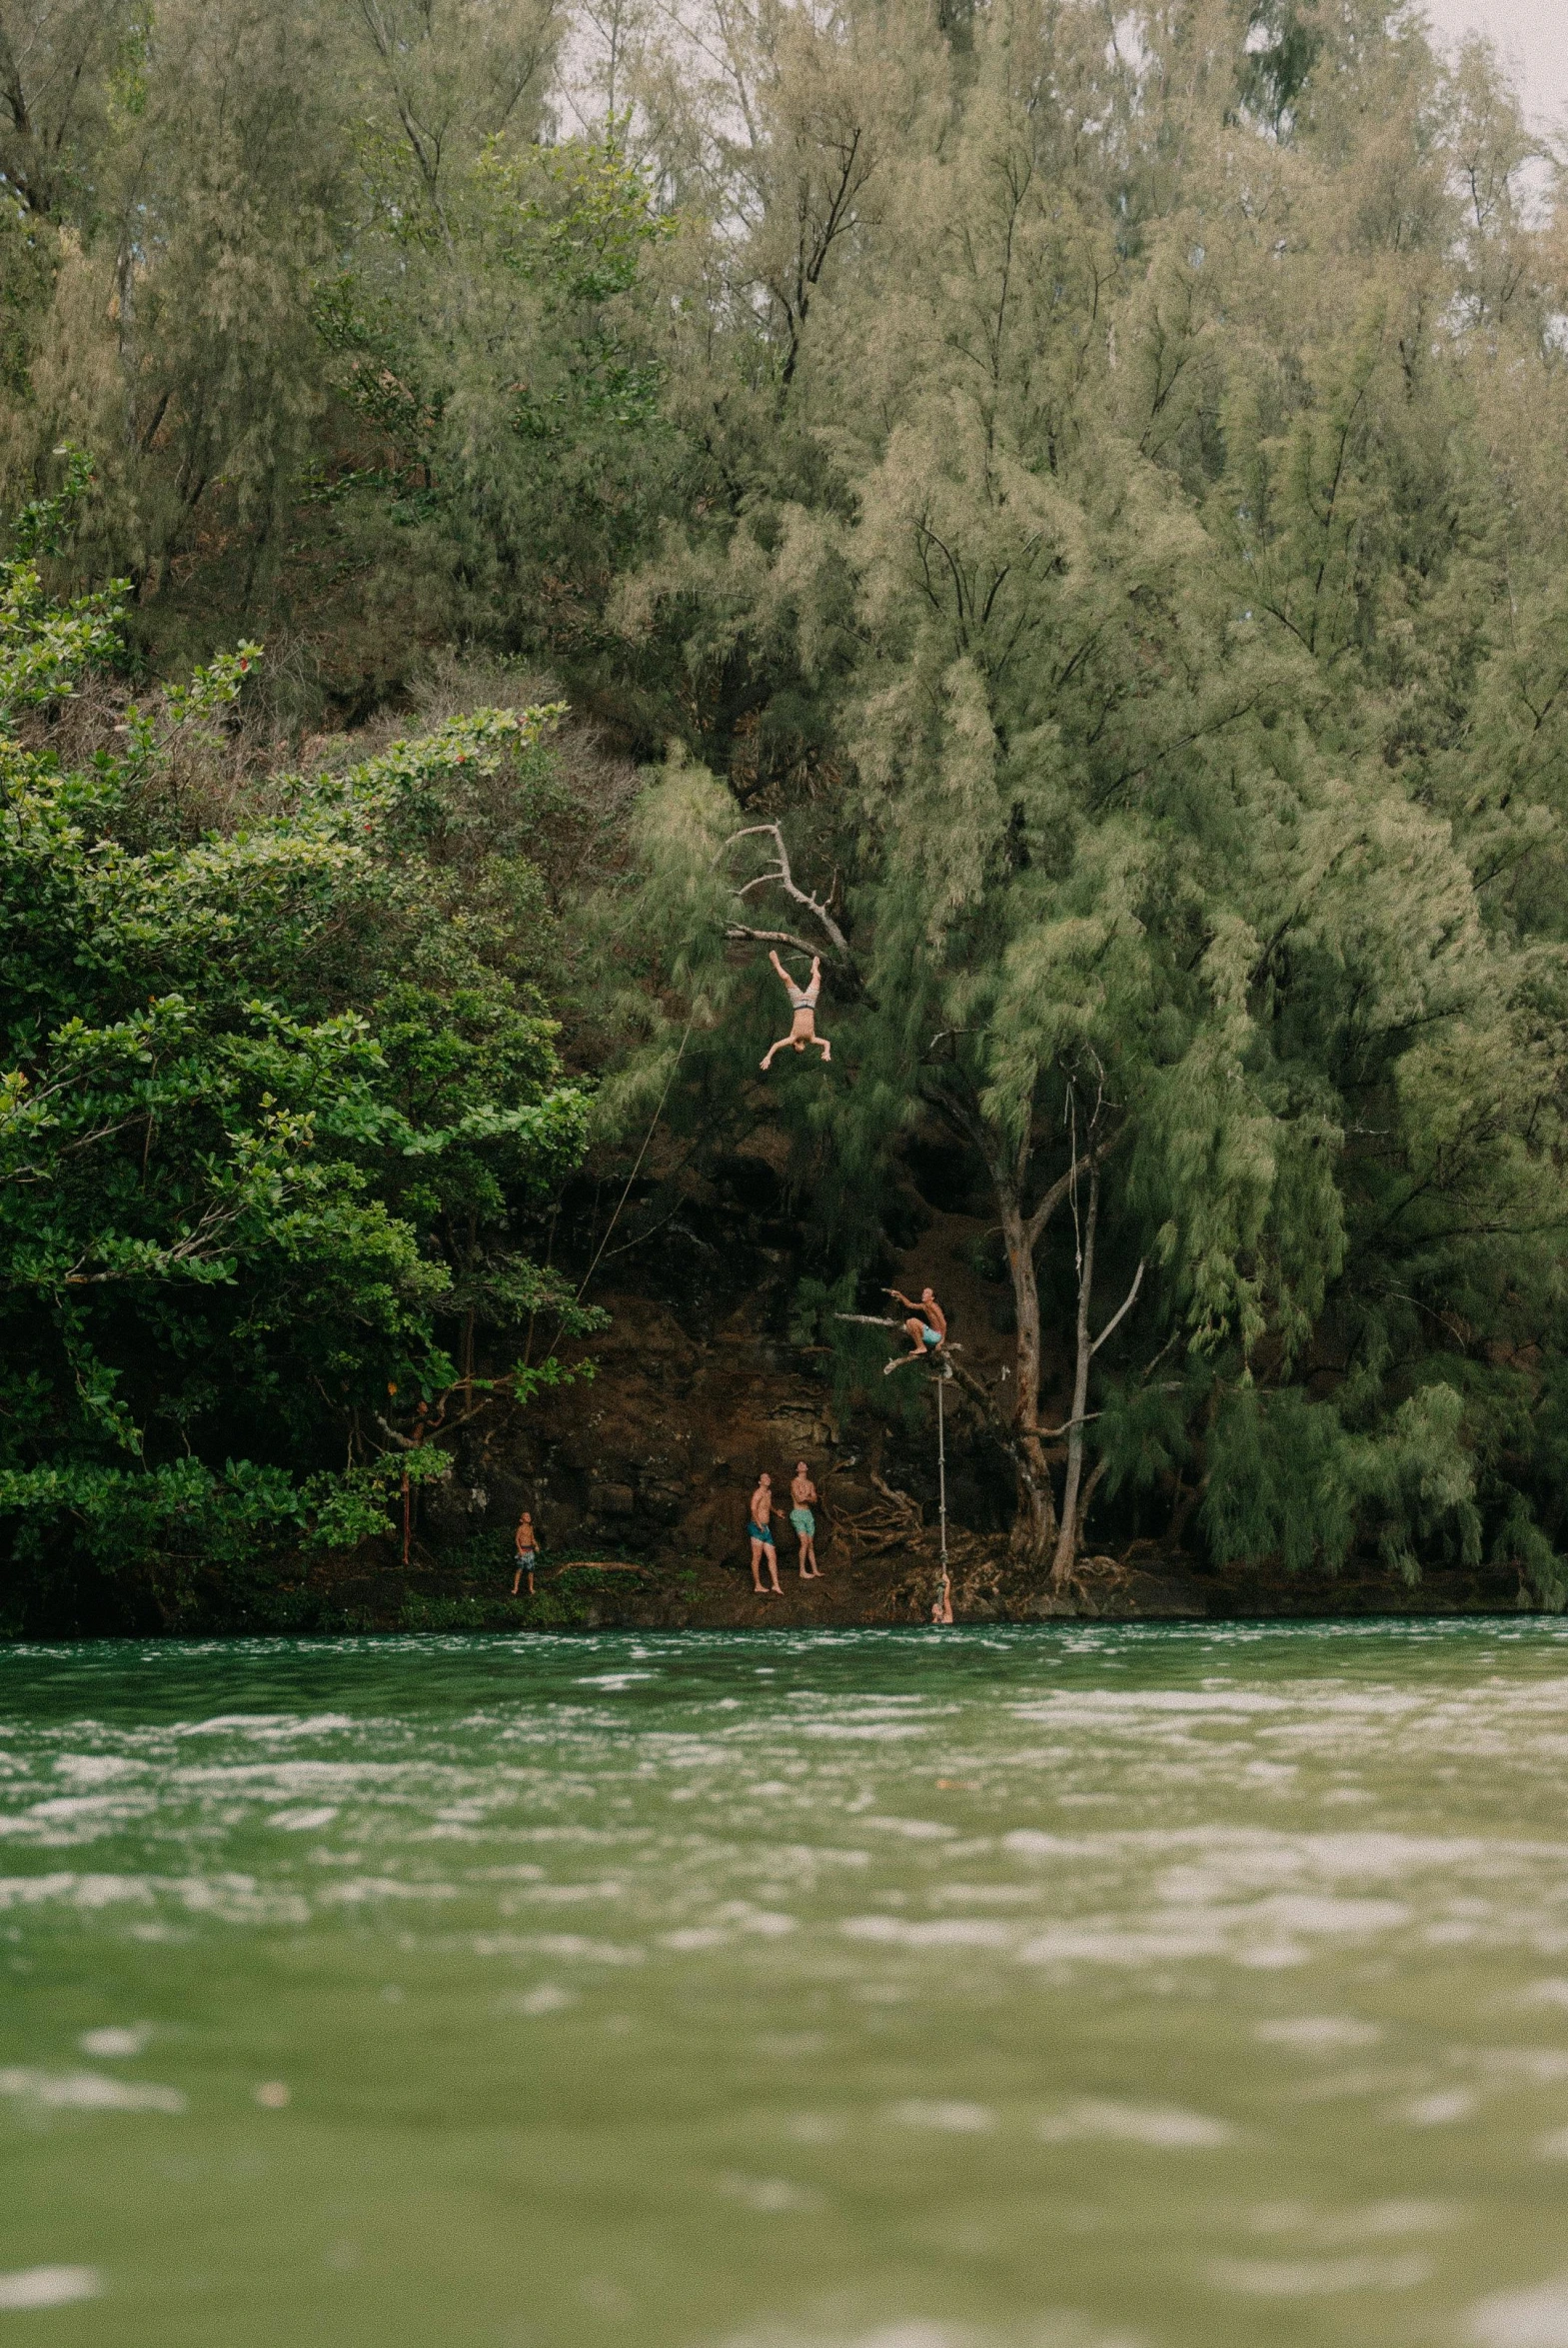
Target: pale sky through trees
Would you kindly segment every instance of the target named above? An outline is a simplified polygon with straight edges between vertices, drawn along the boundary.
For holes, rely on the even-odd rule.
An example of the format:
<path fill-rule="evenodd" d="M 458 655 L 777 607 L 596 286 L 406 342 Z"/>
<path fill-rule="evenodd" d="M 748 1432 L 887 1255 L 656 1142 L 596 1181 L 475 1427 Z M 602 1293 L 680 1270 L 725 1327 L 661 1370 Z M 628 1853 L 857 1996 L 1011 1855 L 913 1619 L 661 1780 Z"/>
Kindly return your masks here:
<path fill-rule="evenodd" d="M 1427 0 L 1428 13 L 1435 32 L 1442 38 L 1454 38 L 1476 30 L 1489 36 L 1522 70 L 1525 99 L 1533 121 L 1552 121 L 1568 113 L 1568 21 L 1563 0 Z"/>

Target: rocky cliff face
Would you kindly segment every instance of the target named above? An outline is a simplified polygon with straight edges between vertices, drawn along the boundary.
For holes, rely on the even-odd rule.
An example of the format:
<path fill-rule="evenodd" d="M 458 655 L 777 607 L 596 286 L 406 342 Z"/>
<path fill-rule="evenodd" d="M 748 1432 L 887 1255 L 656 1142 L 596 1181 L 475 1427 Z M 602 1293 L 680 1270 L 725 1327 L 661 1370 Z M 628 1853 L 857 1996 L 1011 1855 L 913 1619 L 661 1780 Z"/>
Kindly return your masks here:
<path fill-rule="evenodd" d="M 631 1247 L 620 1279 L 594 1289 L 614 1318 L 589 1346 L 595 1378 L 543 1397 L 524 1412 L 499 1412 L 464 1438 L 449 1482 L 425 1496 L 412 1586 L 499 1593 L 511 1579 L 502 1569 L 520 1509 L 531 1508 L 545 1549 L 544 1591 L 570 1583 L 577 1619 L 714 1626 L 926 1622 L 941 1579 L 934 1379 L 923 1364 L 877 1373 L 854 1393 L 835 1399 L 826 1349 L 790 1342 L 788 1310 L 805 1263 L 767 1162 L 741 1160 L 666 1225 L 658 1243 Z M 1008 1561 L 1012 1472 L 972 1403 L 951 1383 L 944 1389 L 948 1555 L 960 1621 L 1062 1614 L 1181 1616 L 1500 1609 L 1517 1603 L 1516 1575 L 1494 1569 L 1433 1575 L 1413 1589 L 1373 1566 L 1330 1577 L 1285 1576 L 1266 1560 L 1217 1572 L 1197 1550 L 1088 1527 L 1103 1543 L 1064 1592 Z M 1009 1292 L 987 1251 L 985 1219 L 917 1196 L 902 1203 L 910 1244 L 889 1254 L 880 1274 L 912 1295 L 928 1280 L 947 1309 L 964 1365 L 1005 1403 L 1012 1356 Z M 749 1493 L 766 1467 L 782 1500 L 775 1522 L 784 1598 L 759 1600 L 753 1592 L 745 1527 Z M 800 1581 L 787 1516 L 787 1479 L 803 1456 L 817 1485 L 819 1581 Z M 485 1549 L 495 1560 L 485 1575 L 451 1566 Z M 386 1578 L 386 1559 L 374 1582 L 384 1606 L 402 1575 Z M 901 1330 L 887 1329 L 884 1357 L 906 1348 Z"/>
<path fill-rule="evenodd" d="M 636 1277 L 594 1286 L 613 1323 L 579 1351 L 592 1355 L 596 1376 L 493 1423 L 459 1454 L 454 1480 L 426 1506 L 428 1532 L 448 1541 L 531 1508 L 548 1551 L 608 1545 L 627 1558 L 733 1567 L 749 1588 L 747 1498 L 764 1468 L 784 1503 L 795 1461 L 804 1457 L 820 1492 L 818 1553 L 825 1571 L 902 1548 L 913 1571 L 938 1559 L 936 1383 L 923 1361 L 881 1376 L 879 1364 L 909 1350 L 900 1327 L 868 1332 L 869 1373 L 856 1392 L 835 1391 L 827 1347 L 790 1341 L 790 1305 L 805 1264 L 801 1234 L 784 1213 L 777 1171 L 761 1156 L 734 1158 L 704 1194 L 685 1200 L 677 1229 L 631 1257 Z M 985 1274 L 982 1220 L 908 1199 L 901 1220 L 918 1233 L 880 1267 L 885 1280 L 914 1295 L 929 1281 L 947 1310 L 964 1365 L 1005 1399 L 1012 1355 L 1006 1284 Z M 1000 1558 L 1013 1502 L 1011 1469 L 967 1399 L 949 1381 L 943 1399 L 950 1549 Z M 780 1560 L 793 1569 L 795 1547 L 784 1515 L 780 1528 Z M 860 1302 L 895 1319 L 902 1309 L 876 1295 L 873 1281 Z"/>

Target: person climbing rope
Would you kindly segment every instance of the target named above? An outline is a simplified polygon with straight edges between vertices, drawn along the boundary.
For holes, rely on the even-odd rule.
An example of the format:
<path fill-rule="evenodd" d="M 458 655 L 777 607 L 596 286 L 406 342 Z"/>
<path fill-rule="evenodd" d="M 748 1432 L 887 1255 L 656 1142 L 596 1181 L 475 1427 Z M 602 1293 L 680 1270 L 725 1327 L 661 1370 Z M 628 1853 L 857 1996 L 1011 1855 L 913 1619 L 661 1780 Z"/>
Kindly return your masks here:
<path fill-rule="evenodd" d="M 948 1328 L 946 1317 L 937 1303 L 931 1288 L 926 1285 L 917 1303 L 893 1287 L 885 1290 L 896 1301 L 909 1307 L 910 1316 L 901 1325 L 911 1341 L 911 1351 L 886 1363 L 884 1375 L 907 1361 L 937 1354 L 945 1344 Z"/>
<path fill-rule="evenodd" d="M 788 995 L 793 1015 L 789 1034 L 773 1045 L 760 1065 L 764 1073 L 768 1072 L 777 1053 L 788 1046 L 801 1053 L 809 1042 L 819 1047 L 823 1064 L 829 1064 L 831 1057 L 830 1042 L 815 1033 L 814 1016 L 821 985 L 819 957 L 813 957 L 809 980 L 804 990 L 798 988 L 781 961 L 777 950 L 771 950 L 770 959 Z"/>
<path fill-rule="evenodd" d="M 951 1596 L 951 1583 L 949 1575 L 944 1565 L 939 1588 L 931 1606 L 931 1623 L 938 1626 L 952 1626 L 954 1619 Z"/>

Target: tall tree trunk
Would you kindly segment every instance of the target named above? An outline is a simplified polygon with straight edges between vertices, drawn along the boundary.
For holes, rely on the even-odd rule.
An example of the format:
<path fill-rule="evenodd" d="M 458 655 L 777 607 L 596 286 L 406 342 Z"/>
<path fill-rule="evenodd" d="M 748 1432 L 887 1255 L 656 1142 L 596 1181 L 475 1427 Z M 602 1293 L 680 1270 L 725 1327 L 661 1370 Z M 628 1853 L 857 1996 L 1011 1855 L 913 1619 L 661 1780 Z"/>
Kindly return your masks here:
<path fill-rule="evenodd" d="M 1052 1579 L 1058 1583 L 1067 1577 L 1077 1552 L 1079 1526 L 1079 1498 L 1083 1466 L 1084 1424 L 1091 1358 L 1094 1349 L 1089 1324 L 1099 1192 L 1098 1163 L 1090 1161 L 1089 1192 L 1079 1260 L 1074 1379 L 1067 1432 L 1067 1460 L 1060 1525 L 1052 1565 Z"/>

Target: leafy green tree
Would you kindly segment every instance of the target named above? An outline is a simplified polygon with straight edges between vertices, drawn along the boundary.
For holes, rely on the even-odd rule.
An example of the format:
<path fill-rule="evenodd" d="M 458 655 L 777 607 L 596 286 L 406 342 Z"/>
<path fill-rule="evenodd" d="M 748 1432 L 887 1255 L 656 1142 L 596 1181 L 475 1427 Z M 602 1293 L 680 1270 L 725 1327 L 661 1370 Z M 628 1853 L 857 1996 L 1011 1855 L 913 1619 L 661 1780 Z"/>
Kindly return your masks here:
<path fill-rule="evenodd" d="M 336 774 L 275 776 L 263 804 L 229 833 L 141 849 L 126 841 L 174 754 L 223 719 L 259 654 L 246 645 L 153 709 L 127 709 L 123 747 L 73 769 L 18 734 L 22 713 L 59 700 L 116 646 L 121 590 L 53 605 L 25 556 L 0 571 L 0 783 L 7 813 L 0 855 L 0 1509 L 26 1559 L 71 1536 L 103 1563 L 281 1543 L 312 1519 L 339 1533 L 378 1522 L 376 1506 L 344 1514 L 358 1489 L 374 1500 L 399 1437 L 387 1403 L 497 1390 L 475 1343 L 517 1342 L 541 1306 L 573 1328 L 592 1324 L 520 1243 L 520 1225 L 583 1152 L 586 1100 L 560 1078 L 552 1025 L 518 966 L 516 925 L 540 919 L 526 861 L 491 839 L 490 910 L 452 905 L 450 854 L 503 765 L 520 778 L 542 763 L 553 712 L 481 712 Z M 502 1372 L 501 1389 L 521 1394 L 560 1373 L 551 1361 Z M 58 534 L 64 499 L 23 516 L 24 540 Z M 349 1481 L 329 1473 L 348 1445 Z"/>
<path fill-rule="evenodd" d="M 660 409 L 661 370 L 646 259 L 675 232 L 612 128 L 603 140 L 540 149 L 497 134 L 444 161 L 438 195 L 414 153 L 389 142 L 365 149 L 353 262 L 319 290 L 314 313 L 341 399 L 358 416 L 371 462 L 343 484 L 347 512 L 366 530 L 381 516 L 420 542 L 448 576 L 451 622 L 511 650 L 532 650 L 590 672 L 603 650 L 606 582 L 649 543 L 650 519 L 674 454 Z"/>
<path fill-rule="evenodd" d="M 1488 918 L 1482 874 L 1432 800 L 1461 740 L 1481 645 L 1513 636 L 1497 555 L 1506 523 L 1468 437 L 1459 385 L 1474 345 L 1432 341 L 1460 218 L 1427 53 L 1360 21 L 1284 58 L 1250 185 L 1234 169 L 1237 26 L 1197 9 L 1150 20 L 1141 81 L 1018 15 L 977 34 L 956 126 L 889 159 L 890 197 L 801 343 L 786 321 L 769 330 L 833 466 L 684 536 L 622 599 L 627 625 L 722 634 L 783 704 L 809 693 L 841 749 L 845 785 L 785 796 L 777 853 L 759 850 L 754 809 L 679 765 L 645 815 L 643 912 L 698 1023 L 746 1016 L 722 942 L 791 935 L 838 966 L 837 1097 L 814 1075 L 780 1087 L 866 1185 L 900 1126 L 936 1130 L 983 1174 L 1006 1248 L 1018 1332 L 1008 1393 L 970 1391 L 1014 1460 L 1019 1554 L 1070 1574 L 1095 1489 L 1162 1483 L 1178 1531 L 1195 1505 L 1214 1552 L 1338 1561 L 1360 1540 L 1411 1572 L 1421 1554 L 1512 1554 L 1551 1592 L 1562 1580 L 1534 1511 L 1556 1524 L 1552 1383 L 1521 1372 L 1525 1331 L 1557 1326 L 1564 1202 L 1556 1164 L 1565 1043 L 1557 950 Z M 1370 90 L 1411 132 L 1368 180 Z M 1499 185 L 1518 159 L 1478 91 L 1463 102 L 1467 154 L 1488 118 Z M 1485 281 L 1513 214 L 1487 199 L 1467 269 Z"/>
<path fill-rule="evenodd" d="M 1226 1556 L 1511 1558 L 1549 1594 L 1568 1535 L 1560 1158 L 1564 1057 L 1568 245 L 1560 195 L 1485 44 L 1439 59 L 1413 11 L 1366 0 L 1010 0 L 989 10 L 648 8 L 643 0 L 206 4 L 20 0 L 0 54 L 0 439 L 25 516 L 5 590 L 17 896 L 17 1245 L 49 1275 L 26 1307 L 49 1391 L 81 1360 L 105 1472 L 208 1474 L 228 1451 L 294 1472 L 375 1441 L 422 1455 L 445 1393 L 544 1295 L 522 1203 L 572 1153 L 532 1124 L 561 1090 L 537 984 L 571 974 L 607 1129 L 659 1105 L 717 1149 L 776 1113 L 790 1130 L 818 1316 L 878 1251 L 886 1171 L 907 1144 L 946 1148 L 1004 1240 L 1018 1337 L 1005 1385 L 968 1387 L 1015 1480 L 1019 1554 L 1070 1574 L 1091 1506 Z M 547 660 L 622 744 L 663 761 L 629 847 L 549 766 L 540 723 L 449 715 L 416 750 L 332 744 L 313 764 L 201 745 L 260 704 L 255 657 L 213 648 L 266 633 L 273 712 L 366 715 L 464 645 Z M 824 952 L 839 1076 L 754 1066 L 775 1029 L 765 945 Z M 118 641 L 131 661 L 198 678 L 94 735 L 68 688 Z M 271 1414 L 260 1445 L 226 1430 L 190 1364 L 233 1346 Z M 65 439 L 101 451 L 69 536 L 42 491 Z"/>

